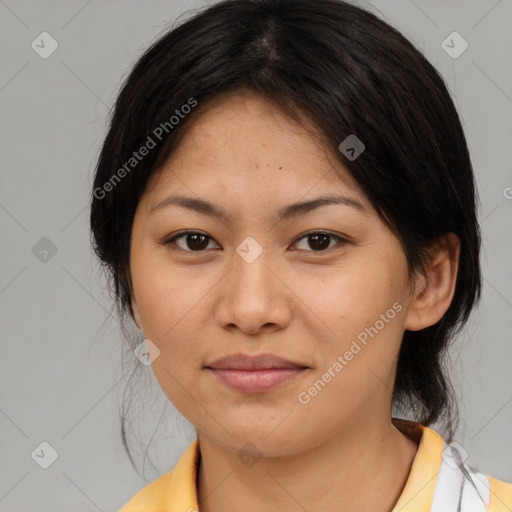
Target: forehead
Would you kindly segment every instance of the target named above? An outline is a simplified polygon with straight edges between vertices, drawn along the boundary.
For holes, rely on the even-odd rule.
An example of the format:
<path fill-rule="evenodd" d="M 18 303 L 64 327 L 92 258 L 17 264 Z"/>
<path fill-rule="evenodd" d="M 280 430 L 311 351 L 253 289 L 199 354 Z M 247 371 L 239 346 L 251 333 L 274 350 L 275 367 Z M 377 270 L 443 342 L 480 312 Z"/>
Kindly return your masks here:
<path fill-rule="evenodd" d="M 355 194 L 361 202 L 365 202 L 364 196 L 337 156 L 331 152 L 323 137 L 307 119 L 300 123 L 289 117 L 273 104 L 261 96 L 250 92 L 240 92 L 221 100 L 213 102 L 202 109 L 189 126 L 179 145 L 161 168 L 152 177 L 145 192 L 150 195 L 162 195 L 162 190 L 185 190 L 201 196 L 211 196 L 232 192 L 240 197 L 256 196 L 267 201 L 279 191 L 285 191 L 288 199 L 297 200 L 310 193 L 340 191 Z"/>

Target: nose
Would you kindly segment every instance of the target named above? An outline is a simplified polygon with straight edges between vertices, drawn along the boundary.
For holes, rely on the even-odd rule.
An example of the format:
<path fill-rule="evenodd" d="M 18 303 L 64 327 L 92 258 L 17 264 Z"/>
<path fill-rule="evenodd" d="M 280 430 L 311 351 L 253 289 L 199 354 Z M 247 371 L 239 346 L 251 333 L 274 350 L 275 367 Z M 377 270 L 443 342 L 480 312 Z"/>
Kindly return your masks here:
<path fill-rule="evenodd" d="M 293 295 L 279 274 L 279 267 L 271 257 L 268 251 L 264 250 L 255 260 L 246 259 L 238 254 L 234 255 L 232 268 L 226 277 L 222 287 L 221 296 L 216 313 L 216 319 L 219 325 L 225 329 L 232 330 L 237 328 L 247 334 L 258 334 L 261 330 L 266 332 L 283 329 L 291 322 L 291 302 Z"/>

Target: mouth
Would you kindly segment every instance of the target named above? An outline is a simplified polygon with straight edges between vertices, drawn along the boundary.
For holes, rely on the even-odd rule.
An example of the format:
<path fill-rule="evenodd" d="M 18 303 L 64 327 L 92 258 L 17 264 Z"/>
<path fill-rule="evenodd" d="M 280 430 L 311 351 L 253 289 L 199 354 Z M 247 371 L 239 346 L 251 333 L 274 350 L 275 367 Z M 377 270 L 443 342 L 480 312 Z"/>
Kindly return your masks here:
<path fill-rule="evenodd" d="M 252 356 L 243 354 L 235 354 L 217 360 L 204 368 L 209 371 L 229 387 L 241 392 L 248 393 L 261 393 L 271 390 L 284 383 L 289 381 L 310 369 L 308 366 L 295 362 L 270 354 L 264 354 L 256 356 Z"/>

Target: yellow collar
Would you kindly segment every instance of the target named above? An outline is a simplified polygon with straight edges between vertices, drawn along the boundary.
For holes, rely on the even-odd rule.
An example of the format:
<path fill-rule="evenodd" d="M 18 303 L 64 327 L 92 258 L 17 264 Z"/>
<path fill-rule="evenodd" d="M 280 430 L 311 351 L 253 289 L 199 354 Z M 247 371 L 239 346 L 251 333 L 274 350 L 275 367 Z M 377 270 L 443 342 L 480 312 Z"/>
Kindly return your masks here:
<path fill-rule="evenodd" d="M 190 444 L 177 463 L 173 470 L 156 479 L 136 494 L 119 512 L 161 512 L 165 510 L 176 512 L 198 512 L 196 484 L 198 465 L 200 457 L 199 445 L 197 440 Z M 445 444 L 442 438 L 432 429 L 411 421 L 393 419 L 393 423 L 403 432 L 413 438 L 419 439 L 419 445 L 406 484 L 400 497 L 392 512 L 429 512 L 432 507 L 434 493 L 442 463 L 442 454 Z M 496 480 L 491 478 L 491 491 L 499 484 L 505 487 L 499 488 L 502 497 L 512 492 L 512 487 Z M 493 507 L 487 510 L 502 510 L 500 506 Z"/>
<path fill-rule="evenodd" d="M 426 512 L 430 511 L 432 505 L 435 488 L 442 461 L 442 452 L 445 446 L 443 439 L 433 430 L 418 423 L 402 420 L 393 420 L 394 425 L 404 433 L 410 437 L 421 436 L 416 454 L 405 486 L 399 499 L 392 512 Z"/>

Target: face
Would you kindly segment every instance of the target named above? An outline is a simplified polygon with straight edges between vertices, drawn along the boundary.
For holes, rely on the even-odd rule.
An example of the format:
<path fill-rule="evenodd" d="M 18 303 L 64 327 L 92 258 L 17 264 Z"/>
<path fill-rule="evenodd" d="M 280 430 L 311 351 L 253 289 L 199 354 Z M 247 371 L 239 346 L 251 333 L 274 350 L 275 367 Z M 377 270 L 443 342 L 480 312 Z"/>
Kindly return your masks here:
<path fill-rule="evenodd" d="M 311 449 L 340 432 L 370 424 L 389 423 L 395 366 L 411 300 L 406 258 L 397 238 L 385 225 L 334 154 L 330 154 L 320 139 L 288 118 L 259 96 L 239 93 L 208 110 L 195 121 L 178 149 L 151 179 L 137 209 L 132 230 L 130 262 L 135 320 L 145 335 L 161 352 L 151 365 L 158 382 L 170 401 L 202 434 L 221 445 L 237 451 L 249 441 L 265 455 L 276 456 Z M 259 371 L 243 369 L 236 362 L 214 365 L 222 357 L 242 354 L 249 356 L 268 355 Z M 166 199 L 176 196 L 207 202 L 223 212 L 223 218 L 212 214 L 212 209 Z M 342 199 L 292 208 L 287 207 L 329 196 Z"/>

